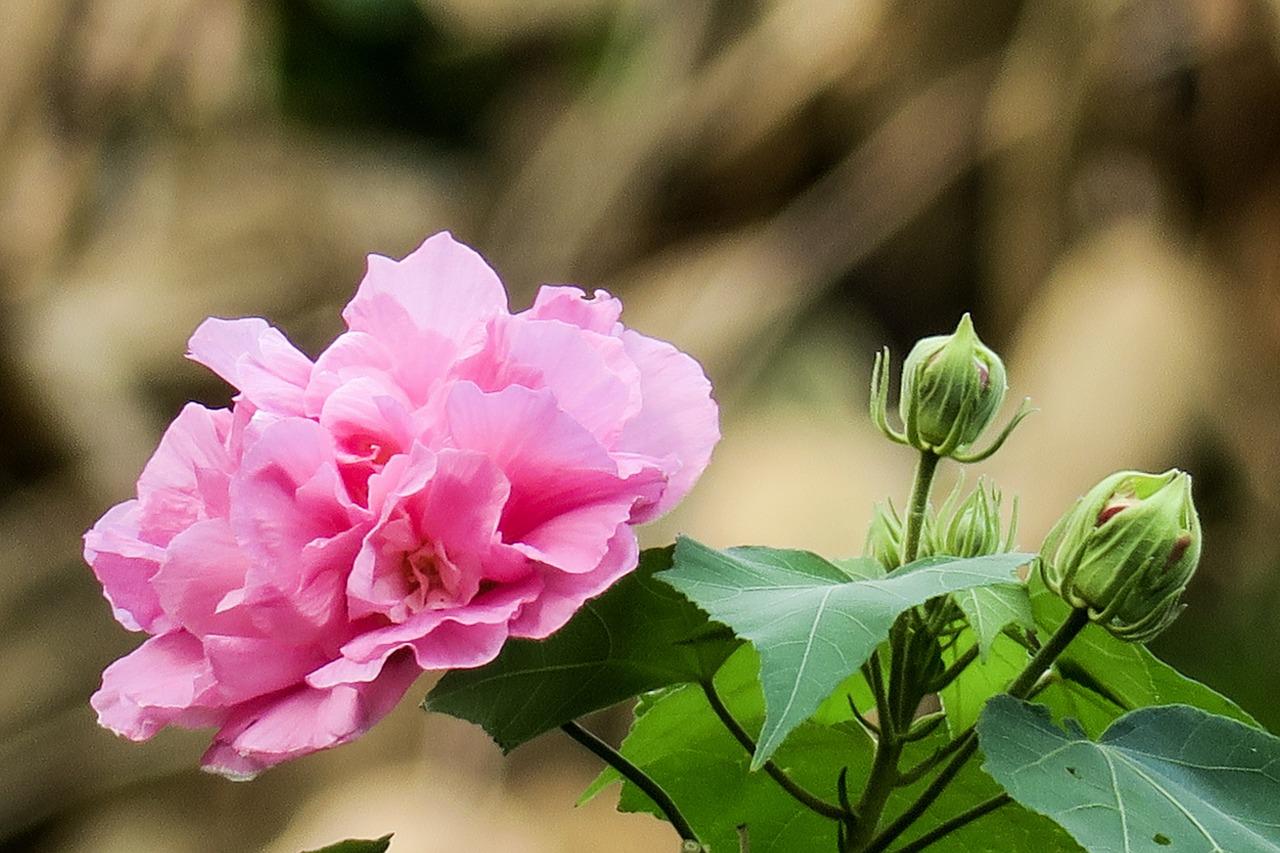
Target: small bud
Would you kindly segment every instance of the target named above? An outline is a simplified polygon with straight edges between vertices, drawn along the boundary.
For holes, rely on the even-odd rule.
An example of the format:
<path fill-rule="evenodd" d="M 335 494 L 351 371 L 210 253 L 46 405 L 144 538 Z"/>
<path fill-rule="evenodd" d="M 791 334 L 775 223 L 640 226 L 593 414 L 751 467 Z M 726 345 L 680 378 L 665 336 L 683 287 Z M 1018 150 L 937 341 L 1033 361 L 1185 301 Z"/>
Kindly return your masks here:
<path fill-rule="evenodd" d="M 991 422 L 1004 399 L 1007 389 L 1005 368 L 999 356 L 981 342 L 975 333 L 970 316 L 966 312 L 953 334 L 929 337 L 921 340 L 913 347 L 904 364 L 899 409 L 910 443 L 922 450 L 929 450 L 945 456 L 971 446 Z"/>
<path fill-rule="evenodd" d="M 1092 618 L 1121 639 L 1145 643 L 1166 628 L 1181 611 L 1179 600 L 1197 565 L 1201 547 L 1201 527 L 1191 497 L 1191 477 L 1175 469 L 1158 475 L 1127 471 L 1111 475 L 1094 487 L 1054 526 L 1041 549 L 1039 567 L 1046 585 L 1074 607 L 1088 607 Z"/>
<path fill-rule="evenodd" d="M 932 553 L 965 558 L 983 556 L 1012 550 L 1012 541 L 1016 531 L 1017 505 L 1015 499 L 1008 532 L 1004 534 L 1001 516 L 1002 504 L 1001 493 L 981 478 L 976 488 L 962 500 L 958 500 L 959 490 L 953 493 L 939 511 L 939 520 L 934 527 Z"/>
<path fill-rule="evenodd" d="M 877 560 L 888 573 L 903 565 L 903 544 L 905 524 L 891 503 L 875 504 L 864 548 L 864 555 Z M 929 546 L 934 520 L 931 512 L 925 516 L 921 540 L 918 547 L 917 559 L 930 556 L 931 552 Z"/>

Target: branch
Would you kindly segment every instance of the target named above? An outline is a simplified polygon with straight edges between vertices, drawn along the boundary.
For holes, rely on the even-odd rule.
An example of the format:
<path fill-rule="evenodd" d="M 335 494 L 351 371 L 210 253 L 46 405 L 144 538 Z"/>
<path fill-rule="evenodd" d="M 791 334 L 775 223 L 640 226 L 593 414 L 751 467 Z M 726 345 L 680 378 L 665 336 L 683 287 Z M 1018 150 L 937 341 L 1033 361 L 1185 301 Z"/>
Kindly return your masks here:
<path fill-rule="evenodd" d="M 1012 801 L 1011 797 L 1006 792 L 980 803 L 948 820 L 906 845 L 898 849 L 895 853 L 918 853 L 936 841 Z"/>
<path fill-rule="evenodd" d="M 793 780 L 770 759 L 763 764 L 762 769 L 785 791 L 800 803 L 821 816 L 840 821 L 846 820 L 849 816 L 843 808 L 825 801 L 810 792 Z M 730 732 L 747 751 L 750 756 L 756 753 L 756 745 L 750 734 L 743 728 L 723 701 L 709 679 L 701 683 L 704 694 L 716 715 Z"/>
<path fill-rule="evenodd" d="M 560 727 L 564 732 L 642 790 L 662 812 L 689 848 L 688 841 L 698 845 L 699 849 L 703 846 L 697 835 L 672 799 L 658 783 L 608 744 L 571 719 Z"/>

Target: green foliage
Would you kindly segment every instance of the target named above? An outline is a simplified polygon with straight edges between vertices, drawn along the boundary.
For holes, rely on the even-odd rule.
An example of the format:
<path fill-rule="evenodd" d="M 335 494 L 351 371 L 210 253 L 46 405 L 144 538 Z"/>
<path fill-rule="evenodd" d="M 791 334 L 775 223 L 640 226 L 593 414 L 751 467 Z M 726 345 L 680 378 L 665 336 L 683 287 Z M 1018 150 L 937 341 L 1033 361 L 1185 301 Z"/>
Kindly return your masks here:
<path fill-rule="evenodd" d="M 1099 626 L 1089 625 L 1057 661 L 1057 668 L 1064 681 L 1047 689 L 1040 699 L 1061 716 L 1073 716 L 1089 734 L 1097 735 L 1113 720 L 1125 712 L 1149 705 L 1186 704 L 1257 727 L 1257 721 L 1232 701 L 1206 686 L 1185 676 L 1161 661 L 1139 644 L 1118 639 Z M 1031 583 L 1031 601 L 1037 622 L 1045 633 L 1062 622 L 1069 610 L 1068 606 L 1033 576 Z"/>
<path fill-rule="evenodd" d="M 1147 708 L 1123 715 L 1095 742 L 1076 726 L 1064 731 L 1054 725 L 1047 710 L 1003 695 L 989 702 L 977 727 L 986 758 L 985 768 L 1019 803 L 1053 818 L 1089 850 L 1159 850 L 1247 853 L 1280 850 L 1280 739 L 1240 722 L 1182 705 Z"/>
<path fill-rule="evenodd" d="M 672 548 L 645 550 L 637 569 L 598 598 L 586 604 L 560 631 L 545 641 L 509 641 L 495 661 L 477 669 L 452 671 L 441 679 L 425 700 L 425 708 L 478 723 L 506 751 L 570 720 L 657 688 L 709 677 L 738 643 L 708 624 L 704 615 L 685 599 L 654 579 L 654 574 L 671 566 Z"/>
<path fill-rule="evenodd" d="M 954 593 L 953 598 L 965 616 L 978 641 L 980 658 L 984 661 L 989 657 L 992 645 L 1006 627 L 1013 625 L 1029 629 L 1035 629 L 1035 622 L 1026 586 L 1020 583 L 1016 585 L 1006 584 L 994 586 L 972 588 Z"/>
<path fill-rule="evenodd" d="M 738 826 L 746 824 L 752 853 L 796 853 L 835 850 L 835 823 L 812 812 L 783 792 L 764 772 L 750 771 L 747 751 L 726 732 L 697 685 L 687 685 L 643 700 L 621 751 L 675 798 L 703 840 L 714 851 L 739 850 Z M 808 790 L 833 803 L 836 798 L 836 777 L 847 766 L 851 785 L 866 777 L 871 761 L 871 742 L 853 725 L 822 726 L 806 720 L 792 734 L 774 756 L 774 762 Z M 929 848 L 946 853 L 1006 853 L 1011 850 L 1072 850 L 1074 844 L 1050 821 L 1016 806 L 1005 807 Z M 757 676 L 758 657 L 750 647 L 738 651 L 715 677 L 718 692 L 740 722 L 751 732 L 758 731 L 764 716 L 764 699 Z M 968 807 L 999 792 L 998 786 L 975 765 L 970 765 L 907 838 L 913 838 Z M 640 790 L 625 782 L 619 801 L 619 810 L 660 814 Z M 891 796 L 889 816 L 897 815 L 918 793 L 921 784 L 896 790 Z M 918 761 L 942 741 L 936 737 L 914 746 L 909 757 Z M 619 776 L 606 770 L 586 794 L 593 795 Z"/>
<path fill-rule="evenodd" d="M 389 850 L 392 834 L 388 834 L 378 839 L 372 840 L 350 839 L 338 842 L 316 850 L 307 851 L 303 853 L 384 853 Z"/>
<path fill-rule="evenodd" d="M 801 722 L 810 717 L 841 682 L 853 675 L 887 634 L 899 614 L 934 597 L 979 586 L 1012 583 L 1014 571 L 1032 557 L 1025 554 L 1002 554 L 960 560 L 934 559 L 920 561 L 880 579 L 867 579 L 872 561 L 857 575 L 809 552 L 747 547 L 718 551 L 684 537 L 677 543 L 674 568 L 658 577 L 681 591 L 715 620 L 729 626 L 739 636 L 751 641 L 761 655 L 761 675 L 767 712 L 752 767 L 759 768 Z"/>
<path fill-rule="evenodd" d="M 1001 692 L 1016 678 L 1029 661 L 1029 654 L 1023 646 L 1008 636 L 1000 635 L 994 639 L 987 659 L 974 661 L 949 685 L 940 692 L 940 699 L 946 714 L 949 729 L 954 734 L 958 734 L 977 722 L 983 707 L 991 696 Z M 973 632 L 966 630 L 954 645 L 944 653 L 944 660 L 949 666 L 975 643 Z"/>

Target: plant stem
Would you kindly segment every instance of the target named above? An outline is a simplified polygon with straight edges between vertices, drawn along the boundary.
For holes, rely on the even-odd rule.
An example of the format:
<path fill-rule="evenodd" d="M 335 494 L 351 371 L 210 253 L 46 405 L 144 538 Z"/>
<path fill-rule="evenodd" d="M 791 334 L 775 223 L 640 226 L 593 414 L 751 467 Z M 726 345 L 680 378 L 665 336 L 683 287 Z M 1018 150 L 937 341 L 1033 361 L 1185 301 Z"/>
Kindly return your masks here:
<path fill-rule="evenodd" d="M 1017 698 L 1025 698 L 1037 681 L 1078 634 L 1088 625 L 1089 617 L 1087 608 L 1075 608 L 1068 616 L 1046 643 L 1039 649 L 1015 681 L 1011 684 L 1006 692 Z"/>
<path fill-rule="evenodd" d="M 616 770 L 625 778 L 641 789 L 655 804 L 684 841 L 703 845 L 695 832 L 672 799 L 658 783 L 608 744 L 573 720 L 561 725 L 562 731 Z"/>
<path fill-rule="evenodd" d="M 978 657 L 980 646 L 976 643 L 963 653 L 945 670 L 935 680 L 930 686 L 930 693 L 937 693 L 949 685 Z"/>
<path fill-rule="evenodd" d="M 782 789 L 799 802 L 821 816 L 836 820 L 846 820 L 850 816 L 839 806 L 825 801 L 810 792 L 789 777 L 783 770 L 771 760 L 765 762 L 762 768 Z M 729 731 L 747 751 L 749 755 L 755 755 L 756 744 L 751 736 L 741 725 L 726 706 L 711 682 L 708 680 L 701 683 L 703 691 L 714 712 Z"/>
<path fill-rule="evenodd" d="M 847 849 L 858 850 L 873 836 L 898 777 L 898 765 L 904 746 L 897 733 L 907 731 L 918 700 L 914 702 L 910 683 L 910 658 L 907 626 L 910 615 L 902 614 L 895 622 L 890 634 L 891 657 L 888 696 L 880 688 L 878 658 L 872 657 L 873 688 L 876 692 L 881 737 L 877 739 L 873 761 L 866 785 L 854 811 L 858 820 L 851 827 L 846 843 Z M 940 457 L 931 451 L 922 451 L 918 459 L 909 501 L 907 520 L 902 549 L 902 564 L 906 565 L 916 560 L 926 519 L 930 494 Z"/>
<path fill-rule="evenodd" d="M 917 558 L 932 485 L 940 457 L 931 451 L 922 451 L 917 463 L 909 504 L 906 530 L 904 536 L 902 551 L 903 564 L 909 564 Z"/>
<path fill-rule="evenodd" d="M 962 827 L 1011 802 L 1012 798 L 1005 792 L 978 804 L 948 820 L 906 845 L 898 849 L 895 853 L 917 853 L 940 839 Z"/>
<path fill-rule="evenodd" d="M 866 846 L 865 853 L 880 853 L 924 813 L 949 784 L 978 749 L 976 730 L 971 730 L 957 741 L 959 745 L 954 756 L 908 809 Z M 1036 654 L 1007 690 L 1008 695 L 1023 699 L 1033 689 L 1041 675 L 1051 666 L 1053 662 L 1089 622 L 1087 608 L 1076 608 Z"/>

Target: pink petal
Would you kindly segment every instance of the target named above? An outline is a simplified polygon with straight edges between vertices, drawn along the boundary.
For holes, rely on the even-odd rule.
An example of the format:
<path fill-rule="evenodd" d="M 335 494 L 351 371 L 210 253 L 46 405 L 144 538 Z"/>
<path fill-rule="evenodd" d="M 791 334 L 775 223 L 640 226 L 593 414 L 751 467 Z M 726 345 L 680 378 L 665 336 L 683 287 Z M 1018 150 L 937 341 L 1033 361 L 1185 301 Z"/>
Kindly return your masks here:
<path fill-rule="evenodd" d="M 162 632 L 173 626 L 150 583 L 165 556 L 163 548 L 138 539 L 140 510 L 138 501 L 128 501 L 111 508 L 85 535 L 84 557 L 103 587 L 104 595 L 112 607 L 114 617 L 125 627 L 134 631 Z"/>
<path fill-rule="evenodd" d="M 394 328 L 394 332 L 379 336 L 360 331 L 349 331 L 339 336 L 319 357 L 305 393 L 305 404 L 309 414 L 318 415 L 329 396 L 341 386 L 355 379 L 368 379 L 378 383 L 384 393 L 404 396 L 416 407 L 427 402 L 433 390 L 445 379 L 458 357 L 459 343 L 436 331 L 420 329 L 410 318 L 403 306 L 382 295 L 379 302 L 388 304 L 381 323 Z"/>
<path fill-rule="evenodd" d="M 268 768 L 288 760 L 349 742 L 361 736 L 393 708 L 421 672 L 407 655 L 388 661 L 379 678 L 369 683 L 345 684 L 322 690 L 301 686 L 291 691 L 248 703 L 235 709 L 217 735 L 202 761 L 203 769 L 236 779 L 247 779 Z"/>
<path fill-rule="evenodd" d="M 497 529 L 510 487 L 501 471 L 482 454 L 446 448 L 435 454 L 418 444 L 410 457 L 399 456 L 392 460 L 371 486 L 371 507 L 381 514 L 378 522 L 366 537 L 347 583 L 350 609 L 353 618 L 381 612 L 396 622 L 403 622 L 416 607 L 411 602 L 415 592 L 420 599 L 428 593 L 462 602 L 470 601 L 485 578 L 505 580 L 509 562 L 492 566 L 499 571 L 491 575 L 488 557 L 498 540 Z M 409 556 L 424 549 L 449 566 L 449 578 L 441 572 L 441 587 L 429 590 L 412 588 L 403 568 Z"/>
<path fill-rule="evenodd" d="M 282 333 L 258 317 L 229 320 L 210 318 L 200 325 L 190 339 L 188 357 L 208 367 L 240 391 L 243 397 L 259 408 L 284 414 L 304 415 L 303 394 L 311 375 L 312 362 L 288 342 Z"/>
<path fill-rule="evenodd" d="M 619 321 L 622 310 L 622 303 L 606 291 L 597 289 L 589 299 L 579 287 L 542 285 L 539 289 L 532 307 L 521 315 L 536 319 L 559 320 L 587 330 L 607 335 L 616 335 L 620 330 Z"/>
<path fill-rule="evenodd" d="M 531 575 L 520 581 L 503 585 L 478 597 L 466 605 L 449 609 L 420 611 L 405 622 L 359 635 L 342 647 L 342 657 L 307 676 L 307 682 L 316 687 L 363 681 L 377 677 L 387 659 L 402 649 L 411 649 L 419 667 L 425 670 L 473 667 L 486 663 L 496 656 L 508 635 L 507 624 L 521 609 L 537 598 L 543 582 Z"/>
<path fill-rule="evenodd" d="M 377 255 L 369 255 L 367 272 L 354 298 L 342 312 L 351 330 L 368 332 L 387 343 L 404 335 L 406 321 L 416 329 L 436 332 L 453 341 L 463 343 L 480 333 L 488 319 L 507 310 L 506 294 L 498 277 L 475 251 L 453 239 L 449 232 L 441 232 L 429 238 L 401 262 Z"/>
<path fill-rule="evenodd" d="M 130 654 L 109 666 L 104 673 L 102 687 L 91 697 L 91 704 L 98 713 L 99 724 L 131 740 L 145 740 L 164 726 L 172 724 L 188 727 L 207 725 L 217 719 L 215 686 L 212 673 L 198 640 L 181 630 L 151 638 Z"/>
<path fill-rule="evenodd" d="M 536 600 L 525 606 L 510 626 L 510 636 L 535 639 L 545 638 L 561 628 L 578 610 L 585 601 L 602 593 L 621 577 L 632 571 L 638 563 L 639 551 L 635 535 L 628 525 L 620 525 L 609 543 L 608 552 L 596 568 L 589 572 L 576 574 L 565 573 L 548 566 L 542 567 L 543 591 Z"/>
<path fill-rule="evenodd" d="M 227 512 L 227 484 L 233 464 L 225 447 L 226 438 L 231 426 L 232 414 L 225 410 L 211 410 L 190 402 L 181 411 L 165 432 L 156 450 L 140 475 L 137 488 L 140 504 L 139 525 L 143 538 L 162 546 L 173 536 L 197 520 Z"/>
<path fill-rule="evenodd" d="M 513 488 L 503 512 L 501 527 L 504 542 L 513 543 L 529 556 L 574 572 L 587 572 L 600 562 L 619 523 L 629 517 L 636 502 L 654 494 L 656 469 L 628 480 L 616 475 L 616 465 L 585 430 L 559 409 L 552 393 L 513 386 L 494 393 L 483 393 L 473 383 L 461 382 L 454 386 L 446 407 L 455 445 L 485 453 L 504 471 Z"/>
<path fill-rule="evenodd" d="M 627 351 L 641 371 L 643 404 L 642 411 L 628 422 L 614 449 L 647 456 L 662 465 L 668 472 L 668 486 L 660 501 L 636 511 L 633 522 L 648 521 L 666 512 L 688 493 L 709 462 L 712 450 L 720 438 L 718 408 L 711 396 L 711 386 L 698 363 L 668 343 L 649 338 L 629 330 L 622 335 Z"/>
<path fill-rule="evenodd" d="M 536 320 L 518 316 L 493 323 L 489 345 L 460 368 L 460 377 L 471 379 L 484 390 L 495 391 L 511 385 L 551 389 L 559 408 L 592 433 L 603 446 L 610 447 L 621 433 L 625 422 L 637 413 L 641 406 L 640 374 L 620 339 L 585 330 L 558 320 Z"/>
<path fill-rule="evenodd" d="M 176 536 L 169 545 L 164 563 L 151 581 L 162 606 L 175 623 L 197 637 L 210 633 L 248 630 L 251 626 L 241 613 L 219 613 L 219 604 L 228 593 L 244 585 L 250 565 L 236 541 L 226 520 L 216 519 L 198 522 Z"/>
<path fill-rule="evenodd" d="M 227 704 L 238 703 L 300 684 L 308 673 L 323 665 L 329 658 L 318 647 L 290 645 L 277 636 L 255 637 L 214 635 L 204 638 L 204 649 L 217 684 L 220 697 Z"/>
<path fill-rule="evenodd" d="M 317 422 L 300 418 L 288 418 L 268 423 L 247 450 L 239 474 L 232 484 L 232 529 L 255 565 L 286 572 L 296 563 L 304 547 L 313 540 L 332 537 L 351 527 L 362 511 L 350 502 L 337 470 L 332 439 Z"/>
<path fill-rule="evenodd" d="M 453 386 L 446 404 L 447 423 L 455 447 L 484 453 L 503 471 L 516 487 L 531 493 L 559 493 L 561 479 L 567 470 L 588 471 L 615 476 L 617 468 L 609 454 L 592 435 L 558 407 L 554 394 L 547 390 L 533 390 L 520 386 L 512 386 L 493 392 L 484 392 L 472 382 L 462 381 Z"/>

